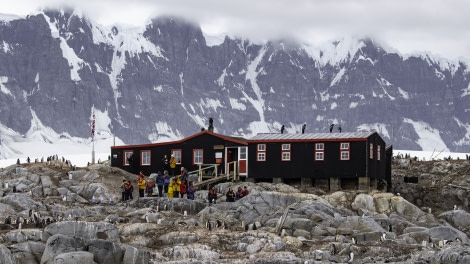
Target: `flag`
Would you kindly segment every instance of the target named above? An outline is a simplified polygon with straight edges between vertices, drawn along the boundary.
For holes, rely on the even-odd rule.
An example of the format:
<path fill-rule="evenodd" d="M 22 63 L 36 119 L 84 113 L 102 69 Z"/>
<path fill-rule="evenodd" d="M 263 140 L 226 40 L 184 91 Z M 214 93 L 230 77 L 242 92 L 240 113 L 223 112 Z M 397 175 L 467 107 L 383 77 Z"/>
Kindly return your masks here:
<path fill-rule="evenodd" d="M 95 114 L 93 110 L 92 116 L 91 131 L 91 136 L 93 140 L 95 133 Z"/>

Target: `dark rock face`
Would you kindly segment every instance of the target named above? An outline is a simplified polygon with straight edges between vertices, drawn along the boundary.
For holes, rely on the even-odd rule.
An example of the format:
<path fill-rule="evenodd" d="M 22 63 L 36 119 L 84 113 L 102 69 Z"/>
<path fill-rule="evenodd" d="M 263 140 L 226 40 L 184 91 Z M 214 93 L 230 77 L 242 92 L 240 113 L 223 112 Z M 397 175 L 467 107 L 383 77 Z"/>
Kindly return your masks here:
<path fill-rule="evenodd" d="M 67 11 L 50 10 L 42 14 L 0 23 L 0 111 L 0 123 L 22 134 L 32 127 L 33 112 L 42 123 L 58 132 L 86 138 L 89 134 L 90 111 L 93 106 L 110 116 L 111 123 L 107 129 L 128 144 L 154 142 L 170 136 L 182 137 L 194 134 L 207 125 L 208 117 L 214 117 L 215 132 L 228 135 L 241 134 L 248 137 L 259 132 L 276 132 L 285 123 L 287 133 L 300 133 L 302 124 L 307 123 L 307 132 L 326 132 L 331 123 L 341 125 L 343 131 L 376 130 L 397 149 L 422 149 L 418 140 L 426 133 L 437 135 L 443 144 L 436 144 L 437 152 L 446 147 L 451 151 L 470 152 L 470 141 L 467 128 L 470 118 L 466 112 L 470 104 L 469 73 L 467 64 L 438 61 L 426 56 L 404 57 L 386 51 L 370 39 L 343 40 L 333 44 L 332 51 L 324 50 L 315 53 L 298 44 L 278 41 L 262 45 L 227 37 L 220 45 L 208 46 L 200 28 L 192 22 L 170 17 L 156 18 L 142 31 L 116 27 L 105 28 Z"/>

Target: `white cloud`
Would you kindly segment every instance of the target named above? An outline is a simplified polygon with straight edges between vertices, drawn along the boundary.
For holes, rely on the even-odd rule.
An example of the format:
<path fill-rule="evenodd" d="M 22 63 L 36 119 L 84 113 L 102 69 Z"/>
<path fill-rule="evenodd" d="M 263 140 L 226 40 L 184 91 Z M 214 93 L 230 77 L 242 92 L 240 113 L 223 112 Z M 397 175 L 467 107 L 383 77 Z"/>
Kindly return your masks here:
<path fill-rule="evenodd" d="M 299 0 L 295 1 L 281 0 L 263 0 L 253 1 L 243 0 L 231 1 L 209 0 L 181 0 L 177 1 L 167 0 L 137 0 L 129 2 L 128 0 L 81 0 L 73 4 L 93 19 L 102 24 L 118 24 L 144 25 L 153 17 L 164 14 L 182 16 L 199 23 L 207 34 L 218 35 L 228 32 L 232 35 L 261 41 L 274 38 L 291 37 L 306 41 L 320 46 L 327 41 L 339 39 L 345 36 L 366 35 L 370 36 L 386 45 L 390 46 L 404 54 L 430 52 L 434 55 L 453 59 L 461 57 L 470 58 L 470 18 L 467 13 L 470 8 L 470 2 L 457 0 L 417 0 L 413 1 L 403 0 L 353 0 L 347 1 Z M 23 15 L 33 12 L 43 6 L 72 5 L 68 0 L 0 0 L 3 13 Z"/>

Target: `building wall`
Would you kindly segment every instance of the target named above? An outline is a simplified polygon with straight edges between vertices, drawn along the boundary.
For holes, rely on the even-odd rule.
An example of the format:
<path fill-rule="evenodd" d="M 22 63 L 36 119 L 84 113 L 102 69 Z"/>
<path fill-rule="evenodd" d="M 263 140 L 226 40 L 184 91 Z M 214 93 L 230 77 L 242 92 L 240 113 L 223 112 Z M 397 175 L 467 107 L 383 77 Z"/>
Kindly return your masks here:
<path fill-rule="evenodd" d="M 349 141 L 346 140 L 338 142 L 292 142 L 249 142 L 248 147 L 248 157 L 249 161 L 248 178 L 268 179 L 280 177 L 289 179 L 294 178 L 353 178 L 366 176 L 366 167 L 365 158 L 367 154 L 366 149 L 366 141 Z M 281 145 L 286 143 L 291 143 L 291 161 L 281 161 Z M 340 143 L 350 143 L 350 148 L 349 150 L 350 156 L 349 160 L 340 160 Z M 315 161 L 315 143 L 324 143 L 324 161 Z M 257 161 L 257 144 L 266 144 L 266 161 Z"/>
<path fill-rule="evenodd" d="M 185 140 L 173 142 L 142 145 L 112 147 L 111 152 L 111 165 L 114 167 L 118 167 L 135 174 L 141 171 L 146 175 L 164 170 L 161 161 L 165 153 L 170 159 L 171 149 L 178 149 L 182 151 L 182 155 L 181 164 L 177 165 L 177 174 L 179 171 L 181 166 L 184 166 L 188 171 L 192 171 L 198 169 L 198 165 L 193 164 L 193 149 L 203 149 L 203 164 L 216 164 L 216 152 L 222 152 L 222 161 L 220 168 L 224 169 L 225 155 L 225 147 L 238 146 L 241 144 L 225 140 L 210 133 L 205 133 Z M 151 164 L 147 166 L 141 166 L 140 153 L 144 150 L 149 150 L 151 154 Z M 124 166 L 124 158 L 123 156 L 125 151 L 134 151 L 134 162 L 129 166 Z"/>

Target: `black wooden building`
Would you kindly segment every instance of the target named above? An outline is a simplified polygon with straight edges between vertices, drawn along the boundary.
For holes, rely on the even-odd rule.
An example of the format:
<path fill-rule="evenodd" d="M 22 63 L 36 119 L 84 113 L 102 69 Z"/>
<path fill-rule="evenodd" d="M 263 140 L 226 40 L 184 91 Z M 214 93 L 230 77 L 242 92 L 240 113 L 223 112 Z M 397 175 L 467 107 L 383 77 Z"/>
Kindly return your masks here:
<path fill-rule="evenodd" d="M 257 182 L 279 182 L 290 183 L 299 182 L 305 185 L 324 187 L 331 191 L 349 188 L 367 189 L 376 188 L 379 183 L 385 183 L 389 190 L 391 186 L 391 169 L 392 147 L 386 145 L 383 139 L 375 132 L 329 133 L 311 133 L 299 134 L 265 133 L 259 134 L 247 140 L 243 138 L 226 136 L 206 130 L 180 140 L 167 142 L 149 144 L 117 146 L 111 147 L 111 165 L 136 174 L 140 171 L 147 175 L 163 170 L 161 161 L 164 155 L 169 157 L 173 154 L 177 159 L 177 174 L 183 165 L 189 171 L 196 171 L 202 165 L 206 166 L 217 165 L 217 174 L 231 173 L 235 170 L 237 174 L 248 181 Z"/>
<path fill-rule="evenodd" d="M 226 136 L 212 132 L 208 130 L 205 130 L 180 140 L 158 143 L 134 145 L 115 146 L 111 147 L 111 166 L 118 167 L 135 174 L 141 171 L 146 175 L 159 171 L 163 172 L 162 160 L 165 154 L 169 159 L 171 155 L 175 155 L 177 162 L 176 173 L 179 173 L 180 168 L 184 167 L 189 171 L 195 171 L 202 165 L 217 165 L 217 173 L 225 173 L 225 171 L 231 170 L 230 165 L 236 162 L 239 175 L 246 176 L 247 171 L 246 167 L 247 155 L 247 144 L 246 140 L 242 138 Z"/>
<path fill-rule="evenodd" d="M 387 147 L 383 139 L 375 132 L 354 132 L 352 133 L 316 133 L 294 134 L 271 133 L 259 134 L 248 140 L 248 176 L 252 181 L 297 182 L 314 186 L 326 186 L 329 190 L 342 189 L 347 186 L 359 188 L 375 188 L 379 182 L 386 182 L 387 186 L 391 186 L 391 167 L 392 147 Z"/>

